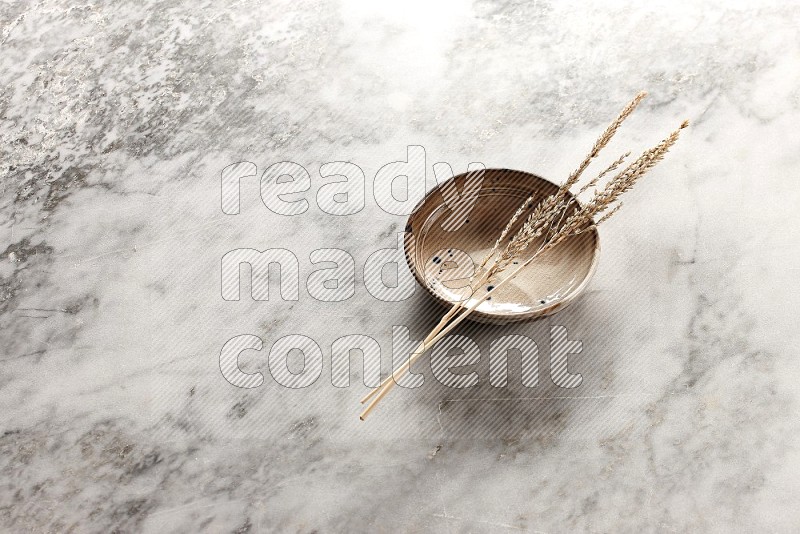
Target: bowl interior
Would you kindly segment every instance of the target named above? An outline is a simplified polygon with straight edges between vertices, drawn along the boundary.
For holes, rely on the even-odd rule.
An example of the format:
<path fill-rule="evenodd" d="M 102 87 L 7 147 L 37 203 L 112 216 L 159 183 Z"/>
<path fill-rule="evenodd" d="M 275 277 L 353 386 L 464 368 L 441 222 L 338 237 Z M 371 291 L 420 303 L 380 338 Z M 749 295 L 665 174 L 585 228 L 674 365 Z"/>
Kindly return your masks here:
<path fill-rule="evenodd" d="M 454 184 L 441 184 L 429 192 L 410 216 L 406 229 L 406 259 L 416 279 L 442 303 L 469 298 L 468 279 L 492 246 L 514 213 L 529 196 L 534 195 L 534 205 L 547 196 L 556 192 L 559 186 L 540 177 L 526 172 L 501 169 L 487 169 L 482 176 L 462 174 L 453 178 Z M 599 244 L 596 228 L 592 228 L 579 235 L 572 237 L 538 256 L 512 280 L 492 293 L 491 298 L 480 304 L 469 318 L 487 322 L 510 322 L 549 314 L 568 303 L 582 291 L 594 271 Z M 542 242 L 538 240 L 533 242 L 499 278 L 510 272 L 532 255 Z M 512 230 L 512 236 L 525 221 L 523 215 Z M 480 297 L 488 289 L 487 285 L 471 298 Z"/>

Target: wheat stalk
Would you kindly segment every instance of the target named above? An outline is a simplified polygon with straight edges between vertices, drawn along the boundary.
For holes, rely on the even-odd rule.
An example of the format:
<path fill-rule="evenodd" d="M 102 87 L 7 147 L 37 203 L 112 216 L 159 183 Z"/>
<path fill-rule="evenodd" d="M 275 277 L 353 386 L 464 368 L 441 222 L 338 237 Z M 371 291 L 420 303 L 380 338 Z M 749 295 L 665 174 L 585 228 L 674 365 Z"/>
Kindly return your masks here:
<path fill-rule="evenodd" d="M 634 161 L 611 178 L 601 190 L 596 190 L 592 198 L 582 205 L 577 202 L 577 196 L 570 195 L 570 189 L 578 183 L 583 173 L 645 96 L 646 92 L 640 92 L 620 113 L 597 140 L 589 153 L 556 192 L 533 205 L 534 195 L 526 199 L 514 213 L 500 234 L 493 247 L 485 256 L 470 280 L 470 294 L 467 298 L 457 301 L 403 364 L 362 399 L 362 403 L 372 399 L 360 416 L 363 421 L 377 404 L 409 370 L 413 363 L 466 318 L 495 291 L 501 288 L 541 255 L 566 240 L 604 222 L 620 209 L 619 197 L 661 160 L 678 139 L 681 130 L 688 126 L 688 121 L 684 121 L 679 128 L 654 147 L 647 150 Z M 473 299 L 478 290 L 504 272 L 511 263 L 515 261 L 539 238 L 543 238 L 536 250 L 512 272 L 497 282 L 479 298 Z M 597 185 L 602 178 L 618 169 L 631 153 L 627 152 L 580 188 L 580 194 Z M 526 212 L 530 212 L 519 230 L 509 238 L 513 226 Z"/>

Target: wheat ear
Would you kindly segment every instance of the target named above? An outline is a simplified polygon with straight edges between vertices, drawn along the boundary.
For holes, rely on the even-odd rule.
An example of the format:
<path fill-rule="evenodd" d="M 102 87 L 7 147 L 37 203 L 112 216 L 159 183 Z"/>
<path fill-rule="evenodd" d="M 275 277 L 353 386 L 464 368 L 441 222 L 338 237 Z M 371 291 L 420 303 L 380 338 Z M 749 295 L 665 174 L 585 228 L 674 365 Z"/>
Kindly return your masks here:
<path fill-rule="evenodd" d="M 502 242 L 532 199 L 527 199 L 511 218 L 492 249 L 480 264 L 480 269 L 485 269 L 479 283 L 472 287 L 471 298 L 485 281 L 493 278 L 507 266 L 505 260 L 516 257 L 529 247 L 531 243 L 546 230 L 545 239 L 534 253 L 516 269 L 459 314 L 465 301 L 455 303 L 409 358 L 375 389 L 362 399 L 362 403 L 374 397 L 359 417 L 364 420 L 375 406 L 410 369 L 412 364 L 443 337 L 459 324 L 495 291 L 505 285 L 542 253 L 554 247 L 566 239 L 601 223 L 618 211 L 622 204 L 618 202 L 619 196 L 633 186 L 637 180 L 661 160 L 678 138 L 680 130 L 689 125 L 687 120 L 679 128 L 659 144 L 643 153 L 640 157 L 611 179 L 601 191 L 597 191 L 591 201 L 575 210 L 573 214 L 565 219 L 568 207 L 575 201 L 574 197 L 565 201 L 564 197 L 571 186 L 575 185 L 591 161 L 608 142 L 624 120 L 645 96 L 643 91 L 625 108 L 600 137 L 589 154 L 577 169 L 559 189 L 558 193 L 544 199 L 530 215 L 521 229 L 510 239 L 506 249 L 489 268 L 484 268 L 497 253 Z M 582 188 L 580 193 L 597 184 L 602 177 L 618 168 L 630 153 L 626 153 Z M 594 216 L 606 212 L 598 221 L 594 222 Z"/>

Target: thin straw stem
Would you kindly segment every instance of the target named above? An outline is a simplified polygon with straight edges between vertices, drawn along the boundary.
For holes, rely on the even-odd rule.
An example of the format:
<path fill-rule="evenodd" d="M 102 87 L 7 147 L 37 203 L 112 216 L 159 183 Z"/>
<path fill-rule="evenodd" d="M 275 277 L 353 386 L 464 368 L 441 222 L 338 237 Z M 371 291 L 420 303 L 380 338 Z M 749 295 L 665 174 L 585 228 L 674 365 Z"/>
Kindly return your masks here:
<path fill-rule="evenodd" d="M 523 263 L 507 277 L 500 281 L 490 290 L 467 308 L 430 340 L 427 343 L 423 342 L 418 350 L 409 357 L 408 361 L 393 373 L 393 377 L 399 371 L 401 374 L 398 379 L 402 378 L 413 363 L 442 338 L 465 319 L 469 315 L 495 291 L 503 286 L 512 279 L 525 267 L 538 256 L 541 251 L 537 251 L 537 253 Z M 361 414 L 360 418 L 363 422 L 377 404 L 396 384 L 396 380 L 389 380 L 385 385 L 374 390 L 377 394 Z"/>
<path fill-rule="evenodd" d="M 577 183 L 581 175 L 615 133 L 623 121 L 635 108 L 647 93 L 641 92 L 624 109 L 598 139 L 587 157 L 562 185 L 555 194 L 543 199 L 529 215 L 519 232 L 511 238 L 504 252 L 497 255 L 503 241 L 510 232 L 512 226 L 529 205 L 531 199 L 527 199 L 514 214 L 470 281 L 470 296 L 456 302 L 404 363 L 362 399 L 362 403 L 371 400 L 360 416 L 363 421 L 379 402 L 411 368 L 414 362 L 462 322 L 495 292 L 513 279 L 542 253 L 557 245 L 569 237 L 577 235 L 609 218 L 620 208 L 619 196 L 633 186 L 637 180 L 662 159 L 671 146 L 676 142 L 680 131 L 688 125 L 687 121 L 660 143 L 647 151 L 608 182 L 602 191 L 596 191 L 592 199 L 583 206 L 578 202 L 576 197 L 566 198 L 571 187 Z M 511 260 L 517 257 L 541 234 L 542 240 L 535 252 L 507 276 L 493 285 L 479 298 L 466 305 L 483 285 L 508 267 Z M 626 153 L 583 187 L 580 193 L 597 184 L 602 177 L 616 169 L 631 153 Z M 615 206 L 595 223 L 594 218 L 600 215 L 613 205 Z M 576 209 L 567 217 L 568 210 L 576 203 Z M 480 273 L 479 281 L 473 284 L 474 277 Z"/>

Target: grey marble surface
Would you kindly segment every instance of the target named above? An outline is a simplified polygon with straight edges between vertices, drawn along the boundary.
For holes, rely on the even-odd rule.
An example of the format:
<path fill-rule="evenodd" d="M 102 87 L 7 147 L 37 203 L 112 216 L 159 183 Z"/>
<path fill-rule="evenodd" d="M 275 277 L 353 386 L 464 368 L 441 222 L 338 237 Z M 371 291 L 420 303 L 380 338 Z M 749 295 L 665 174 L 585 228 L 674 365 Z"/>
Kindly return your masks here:
<path fill-rule="evenodd" d="M 460 2 L 344 3 L 284 2 L 74 2 L 48 0 L 0 4 L 0 206 L 0 355 L 0 529 L 7 532 L 567 532 L 793 532 L 800 526 L 797 329 L 800 177 L 800 7 L 789 2 Z M 460 328 L 485 350 L 493 338 L 514 332 L 533 337 L 546 353 L 550 326 L 563 325 L 584 347 L 569 365 L 584 378 L 578 389 L 558 389 L 543 368 L 537 388 L 523 387 L 513 371 L 504 390 L 489 385 L 485 356 L 477 367 L 481 380 L 477 387 L 455 391 L 436 384 L 423 360 L 424 387 L 393 392 L 367 422 L 358 421 L 359 399 L 366 391 L 355 357 L 349 388 L 331 385 L 331 343 L 343 334 L 368 334 L 381 346 L 384 376 L 391 366 L 392 326 L 407 326 L 413 339 L 423 337 L 439 312 L 420 288 L 404 302 L 380 302 L 365 291 L 362 269 L 371 252 L 392 246 L 406 219 L 380 210 L 371 194 L 373 176 L 382 165 L 405 158 L 407 145 L 425 146 L 427 170 L 442 160 L 461 173 L 469 162 L 528 170 L 560 182 L 583 155 L 606 122 L 640 88 L 652 93 L 609 151 L 646 148 L 685 117 L 694 122 L 672 154 L 631 194 L 619 216 L 602 228 L 600 266 L 585 296 L 563 312 L 541 321 L 492 329 Z M 220 258 L 235 248 L 286 248 L 298 257 L 301 275 L 298 301 L 224 301 L 220 294 Z M 242 181 L 240 214 L 220 211 L 220 172 L 231 162 L 252 161 L 259 172 L 284 159 L 303 164 L 312 179 L 309 211 L 293 218 L 274 214 L 261 203 L 257 178 Z M 282 388 L 268 374 L 267 352 L 278 337 L 305 334 L 319 345 L 325 360 L 320 380 L 304 390 Z M 345 218 L 328 215 L 314 202 L 323 162 L 352 161 L 365 170 L 365 210 Z M 323 248 L 343 248 L 355 259 L 355 295 L 344 302 L 318 302 L 308 294 L 309 252 Z M 218 356 L 225 341 L 241 333 L 259 336 L 266 349 L 241 356 L 241 368 L 267 377 L 261 388 L 237 389 L 222 378 Z"/>

